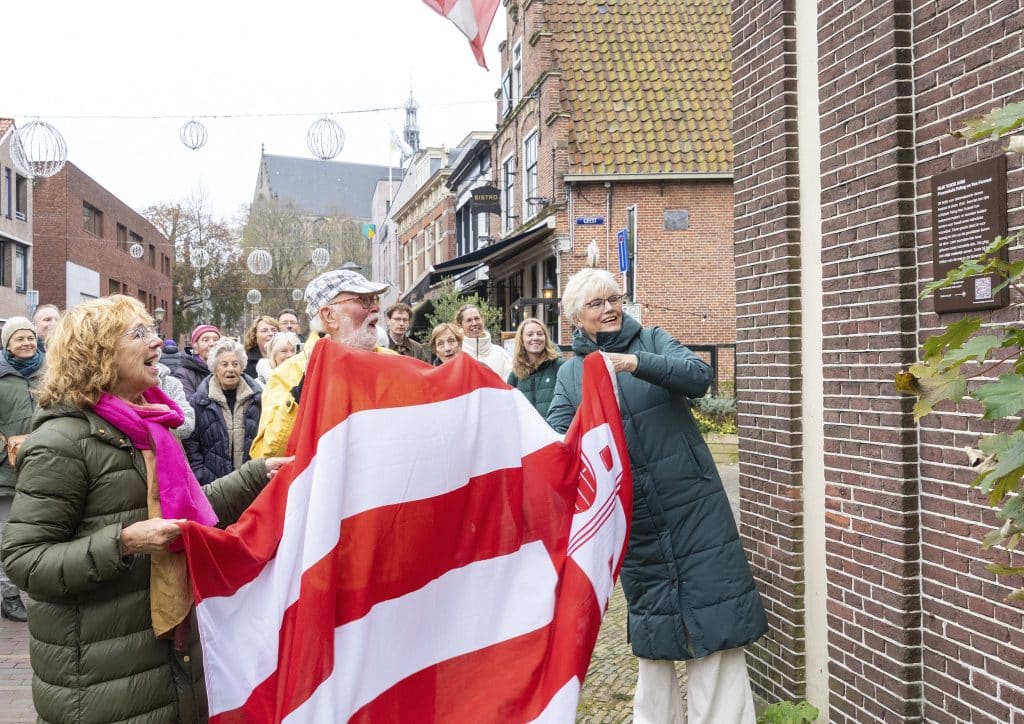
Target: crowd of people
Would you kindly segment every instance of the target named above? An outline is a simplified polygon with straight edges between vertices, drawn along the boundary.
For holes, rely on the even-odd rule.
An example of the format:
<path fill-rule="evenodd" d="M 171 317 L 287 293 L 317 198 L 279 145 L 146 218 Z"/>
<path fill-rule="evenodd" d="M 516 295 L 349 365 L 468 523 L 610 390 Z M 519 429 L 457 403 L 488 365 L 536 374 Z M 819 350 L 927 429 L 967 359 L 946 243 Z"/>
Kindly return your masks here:
<path fill-rule="evenodd" d="M 184 519 L 224 526 L 237 518 L 284 463 L 309 361 L 318 344 L 340 344 L 379 354 L 404 355 L 427 365 L 444 365 L 464 353 L 519 390 L 553 429 L 565 432 L 581 402 L 583 358 L 601 351 L 615 372 L 634 485 L 632 528 L 621 577 L 628 604 L 628 637 L 640 662 L 633 721 L 643 723 L 684 721 L 673 662 L 687 660 L 689 722 L 754 722 L 753 705 L 743 648 L 766 632 L 766 619 L 717 469 L 691 415 L 691 400 L 706 393 L 714 371 L 659 327 L 644 327 L 623 312 L 621 291 L 612 273 L 587 268 L 570 278 L 562 295 L 563 311 L 573 327 L 571 354 L 561 352 L 543 320 L 529 316 L 518 325 L 511 354 L 492 340 L 480 305 L 464 304 L 452 320 L 435 325 L 425 345 L 409 336 L 414 312 L 406 303 L 392 304 L 381 316 L 380 297 L 389 287 L 344 268 L 315 277 L 305 290 L 308 336 L 302 336 L 295 309 L 256 318 L 239 338 L 207 323 L 192 328 L 186 346 L 158 336 L 151 316 L 139 301 L 119 294 L 80 304 L 64 313 L 46 304 L 31 318 L 11 317 L 0 332 L 0 446 L 0 571 L 4 619 L 30 623 L 33 696 L 40 718 L 49 721 L 203 721 L 205 706 L 199 640 L 192 626 L 192 602 L 178 536 Z"/>

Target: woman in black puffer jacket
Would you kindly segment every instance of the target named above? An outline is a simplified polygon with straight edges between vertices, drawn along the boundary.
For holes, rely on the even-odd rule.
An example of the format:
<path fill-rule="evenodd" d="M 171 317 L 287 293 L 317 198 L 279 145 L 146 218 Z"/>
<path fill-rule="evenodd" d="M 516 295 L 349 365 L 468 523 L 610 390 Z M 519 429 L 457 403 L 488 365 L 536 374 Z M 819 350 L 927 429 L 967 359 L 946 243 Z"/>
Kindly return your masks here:
<path fill-rule="evenodd" d="M 193 434 L 183 442 L 190 466 L 198 481 L 204 485 L 237 469 L 249 459 L 249 449 L 257 433 L 261 409 L 261 389 L 258 382 L 243 372 L 246 356 L 244 348 L 235 340 L 221 340 L 210 350 L 209 361 L 212 375 L 202 382 L 190 401 L 195 413 L 195 426 Z"/>

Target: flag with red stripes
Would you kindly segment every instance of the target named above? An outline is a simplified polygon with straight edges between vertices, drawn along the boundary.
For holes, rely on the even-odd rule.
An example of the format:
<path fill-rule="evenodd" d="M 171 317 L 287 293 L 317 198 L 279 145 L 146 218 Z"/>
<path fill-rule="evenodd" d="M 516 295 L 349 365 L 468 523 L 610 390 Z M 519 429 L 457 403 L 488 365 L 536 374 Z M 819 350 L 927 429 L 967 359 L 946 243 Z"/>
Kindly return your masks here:
<path fill-rule="evenodd" d="M 479 65 L 487 69 L 483 47 L 498 6 L 500 0 L 422 0 L 425 4 L 454 23 L 465 36 L 469 39 L 471 47 Z"/>
<path fill-rule="evenodd" d="M 317 346 L 308 367 L 298 419 L 290 444 L 296 460 L 283 468 L 236 523 L 224 530 L 186 523 L 183 534 L 195 596 L 212 722 L 571 722 L 603 614 L 626 549 L 632 497 L 631 477 L 612 373 L 601 354 L 585 360 L 583 403 L 565 439 L 553 432 L 525 398 L 467 355 L 434 369 L 406 357 L 370 354 L 331 343 Z"/>

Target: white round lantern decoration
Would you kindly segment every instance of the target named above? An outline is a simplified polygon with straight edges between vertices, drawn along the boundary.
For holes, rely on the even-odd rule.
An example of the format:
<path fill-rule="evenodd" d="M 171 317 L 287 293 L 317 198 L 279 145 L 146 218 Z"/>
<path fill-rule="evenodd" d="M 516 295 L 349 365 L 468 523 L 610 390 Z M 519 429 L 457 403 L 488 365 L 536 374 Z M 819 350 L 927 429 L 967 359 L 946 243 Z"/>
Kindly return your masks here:
<path fill-rule="evenodd" d="M 137 259 L 141 259 L 144 255 L 145 251 L 143 245 L 135 241 L 129 248 L 129 253 L 132 258 Z"/>
<path fill-rule="evenodd" d="M 316 268 L 322 268 L 330 262 L 329 251 L 325 248 L 320 247 L 313 250 L 311 257 L 311 261 Z"/>
<path fill-rule="evenodd" d="M 248 256 L 246 262 L 248 268 L 253 274 L 262 275 L 269 273 L 272 267 L 273 261 L 273 257 L 269 251 L 262 249 L 254 249 Z"/>
<path fill-rule="evenodd" d="M 262 293 L 257 289 L 250 289 L 247 293 L 246 298 L 247 302 L 253 305 L 259 304 L 262 299 Z"/>
<path fill-rule="evenodd" d="M 210 262 L 211 260 L 209 252 L 201 248 L 191 250 L 190 255 L 190 262 L 194 268 L 199 269 L 206 267 Z"/>
<path fill-rule="evenodd" d="M 10 142 L 10 154 L 15 165 L 29 176 L 43 178 L 52 176 L 61 171 L 67 161 L 67 146 L 63 137 L 52 125 L 36 120 L 16 129 Z"/>
<path fill-rule="evenodd" d="M 299 289 L 294 289 L 291 294 L 292 300 L 297 302 L 302 300 L 304 296 L 303 290 Z"/>
<path fill-rule="evenodd" d="M 341 151 L 344 145 L 345 135 L 340 125 L 334 120 L 327 117 L 323 117 L 314 122 L 310 127 L 307 133 L 307 146 L 316 157 L 322 160 L 329 160 L 337 156 Z"/>
<path fill-rule="evenodd" d="M 181 127 L 179 135 L 181 142 L 187 147 L 192 150 L 197 150 L 206 144 L 208 137 L 208 132 L 204 125 L 194 119 L 192 119 Z"/>

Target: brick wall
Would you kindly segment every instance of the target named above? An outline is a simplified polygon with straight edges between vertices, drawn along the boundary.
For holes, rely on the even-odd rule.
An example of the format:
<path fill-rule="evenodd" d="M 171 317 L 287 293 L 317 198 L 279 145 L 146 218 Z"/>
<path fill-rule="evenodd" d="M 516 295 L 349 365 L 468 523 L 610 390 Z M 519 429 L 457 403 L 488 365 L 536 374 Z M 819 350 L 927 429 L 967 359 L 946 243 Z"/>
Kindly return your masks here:
<path fill-rule="evenodd" d="M 143 217 L 69 162 L 60 173 L 52 177 L 35 181 L 33 214 L 34 226 L 35 282 L 40 292 L 40 303 L 52 303 L 64 308 L 67 296 L 66 267 L 68 261 L 98 272 L 100 276 L 100 296 L 107 295 L 115 285 L 125 293 L 141 300 L 140 291 L 146 293 L 144 301 L 150 310 L 161 305 L 170 314 L 174 300 L 171 280 L 174 262 L 174 251 L 164 237 Z M 136 261 L 117 241 L 117 224 L 140 237 L 146 254 Z M 83 202 L 103 212 L 102 233 L 99 237 L 85 230 L 83 222 Z M 170 274 L 163 274 L 162 261 L 164 257 L 170 259 Z M 162 331 L 167 337 L 171 335 L 170 323 L 165 321 Z M 150 266 L 150 246 L 154 246 L 155 266 Z"/>
<path fill-rule="evenodd" d="M 919 342 L 957 316 L 935 317 L 930 301 L 917 302 L 918 290 L 931 278 L 930 177 L 1000 152 L 993 143 L 966 144 L 947 135 L 950 128 L 997 105 L 1019 98 L 1022 76 L 1021 29 L 1024 17 L 1020 2 L 834 1 L 817 3 L 821 199 L 800 199 L 797 172 L 795 3 L 736 0 L 733 5 L 738 375 L 743 536 L 768 606 L 771 632 L 752 652 L 754 687 L 768 699 L 801 698 L 805 692 L 804 662 L 801 404 L 821 409 L 824 427 L 825 526 L 830 721 L 1023 721 L 1024 607 L 1003 601 L 1009 590 L 983 568 L 1000 555 L 980 550 L 980 539 L 995 517 L 967 485 L 972 478 L 960 449 L 985 429 L 973 413 L 948 410 L 914 425 L 910 401 L 894 391 L 893 374 L 916 359 Z M 801 401 L 799 342 L 803 334 L 820 335 L 823 347 L 824 398 Z M 801 327 L 800 266 L 820 264 L 823 278 L 822 329 Z M 799 259 L 799 203 L 821 203 L 822 259 Z M 1021 161 L 1011 156 L 1008 182 L 1011 231 L 1024 220 Z M 1009 313 L 985 313 L 985 319 L 1000 320 Z"/>

